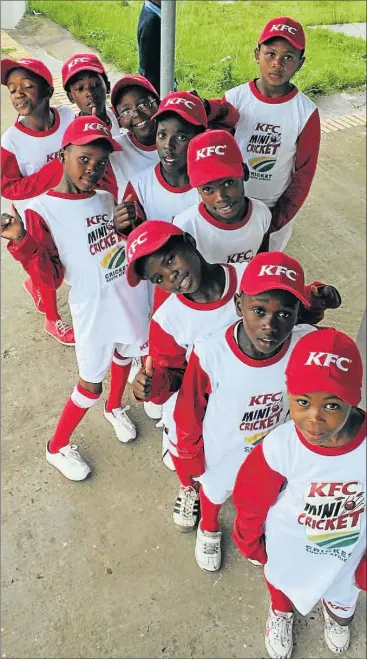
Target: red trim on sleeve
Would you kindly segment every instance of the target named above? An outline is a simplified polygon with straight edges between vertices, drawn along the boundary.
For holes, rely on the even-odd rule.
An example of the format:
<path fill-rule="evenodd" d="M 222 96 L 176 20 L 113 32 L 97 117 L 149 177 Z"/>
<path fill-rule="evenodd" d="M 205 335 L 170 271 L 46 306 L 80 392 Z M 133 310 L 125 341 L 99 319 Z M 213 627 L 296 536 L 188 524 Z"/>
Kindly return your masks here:
<path fill-rule="evenodd" d="M 240 320 L 231 325 L 226 332 L 226 339 L 230 348 L 236 357 L 242 362 L 252 367 L 260 368 L 269 366 L 276 363 L 282 359 L 286 353 L 289 347 L 291 338 L 290 337 L 286 340 L 277 354 L 267 359 L 257 360 L 249 357 L 242 352 L 236 342 L 234 337 L 235 329 L 242 321 Z"/>
<path fill-rule="evenodd" d="M 269 509 L 275 502 L 282 486 L 287 481 L 284 476 L 270 468 L 264 457 L 262 443 L 253 449 L 239 470 L 233 490 L 233 503 L 236 510 L 236 516 L 234 522 L 233 538 L 240 551 L 245 557 L 257 560 L 265 564 L 267 560 L 264 538 L 264 526 Z"/>
<path fill-rule="evenodd" d="M 157 149 L 156 144 L 150 145 L 145 145 L 139 142 L 135 136 L 134 134 L 129 131 L 127 135 L 130 140 L 139 150 L 149 152 L 158 150 Z"/>
<path fill-rule="evenodd" d="M 299 90 L 295 87 L 289 94 L 282 97 L 273 98 L 265 96 L 258 91 L 256 84 L 257 77 L 249 82 L 249 86 L 250 90 L 255 97 L 259 100 L 265 103 L 270 104 L 281 104 L 287 102 L 292 99 L 296 96 Z"/>
<path fill-rule="evenodd" d="M 18 130 L 24 133 L 34 137 L 41 137 L 39 138 L 47 137 L 55 133 L 59 129 L 60 125 L 60 116 L 58 111 L 56 107 L 51 107 L 50 109 L 54 116 L 54 123 L 52 127 L 47 130 L 43 131 L 38 131 L 32 130 L 23 125 L 22 121 L 19 121 L 19 116 L 14 125 Z"/>
<path fill-rule="evenodd" d="M 237 288 L 237 274 L 235 269 L 232 265 L 228 264 L 221 264 L 224 269 L 227 270 L 229 279 L 227 292 L 218 300 L 214 302 L 208 303 L 198 303 L 188 299 L 184 294 L 178 294 L 177 297 L 180 302 L 189 308 L 194 309 L 200 311 L 209 311 L 217 309 L 223 306 L 229 302 L 233 297 L 236 292 Z"/>
<path fill-rule="evenodd" d="M 366 438 L 366 418 L 361 427 L 355 437 L 348 443 L 338 447 L 326 447 L 313 445 L 308 442 L 307 441 L 300 431 L 296 425 L 295 427 L 296 433 L 301 443 L 309 450 L 314 453 L 326 456 L 336 456 L 345 454 L 350 452 L 354 450 L 360 446 Z"/>
<path fill-rule="evenodd" d="M 13 201 L 29 199 L 40 195 L 46 192 L 60 182 L 63 172 L 63 167 L 61 161 L 56 158 L 43 166 L 36 172 L 28 176 L 23 176 L 20 170 L 15 154 L 1 146 L 1 180 L 2 196 Z"/>
<path fill-rule="evenodd" d="M 154 171 L 157 179 L 161 186 L 168 191 L 176 194 L 180 194 L 184 192 L 190 191 L 193 187 L 189 183 L 183 186 L 172 186 L 166 182 L 161 172 L 161 164 L 157 163 L 154 167 Z"/>
<path fill-rule="evenodd" d="M 248 203 L 247 210 L 242 220 L 238 222 L 229 224 L 220 221 L 214 218 L 208 211 L 205 206 L 204 202 L 200 202 L 199 207 L 199 211 L 204 220 L 219 229 L 226 231 L 231 231 L 236 230 L 241 228 L 247 224 L 251 217 L 252 212 L 253 208 L 252 200 L 248 198 Z"/>

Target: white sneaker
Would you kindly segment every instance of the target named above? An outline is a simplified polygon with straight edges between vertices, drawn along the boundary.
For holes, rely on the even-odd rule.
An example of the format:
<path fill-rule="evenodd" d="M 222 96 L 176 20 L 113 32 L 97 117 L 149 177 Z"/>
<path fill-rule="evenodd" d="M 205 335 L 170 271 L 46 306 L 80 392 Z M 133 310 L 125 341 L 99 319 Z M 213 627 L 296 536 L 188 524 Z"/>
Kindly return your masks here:
<path fill-rule="evenodd" d="M 130 372 L 128 378 L 128 384 L 132 384 L 136 376 L 139 372 L 142 366 L 141 358 L 140 357 L 136 357 L 132 360 Z"/>
<path fill-rule="evenodd" d="M 249 562 L 254 566 L 259 567 L 257 566 L 263 567 L 263 564 L 255 559 L 248 559 Z"/>
<path fill-rule="evenodd" d="M 130 406 L 121 407 L 113 410 L 110 412 L 107 411 L 105 405 L 104 410 L 104 416 L 111 424 L 113 426 L 118 440 L 123 443 L 127 443 L 135 439 L 137 434 L 136 427 L 129 418 L 126 412 L 130 409 Z"/>
<path fill-rule="evenodd" d="M 216 532 L 202 531 L 199 523 L 196 540 L 195 553 L 196 562 L 200 568 L 206 571 L 211 571 L 211 572 L 219 570 L 221 563 L 221 540 L 222 532 Z"/>
<path fill-rule="evenodd" d="M 156 420 L 161 419 L 162 415 L 162 405 L 157 405 L 150 401 L 148 401 L 143 403 L 145 412 L 150 419 Z"/>
<path fill-rule="evenodd" d="M 273 659 L 288 659 L 291 657 L 293 646 L 293 638 L 292 631 L 293 629 L 294 613 L 283 613 L 281 614 L 275 613 L 270 605 L 269 615 L 266 623 L 265 644 L 266 649 L 269 655 Z"/>
<path fill-rule="evenodd" d="M 173 521 L 177 528 L 181 532 L 187 532 L 193 530 L 197 522 L 199 514 L 199 494 L 195 488 L 191 486 L 186 486 L 188 487 L 181 486 L 175 501 L 173 513 Z"/>
<path fill-rule="evenodd" d="M 348 649 L 350 642 L 350 629 L 348 625 L 339 625 L 328 613 L 323 602 L 322 603 L 322 607 L 325 621 L 324 632 L 325 641 L 329 649 L 334 653 L 343 653 Z"/>
<path fill-rule="evenodd" d="M 46 445 L 46 459 L 50 464 L 54 466 L 68 479 L 74 481 L 81 481 L 85 479 L 91 471 L 89 465 L 83 460 L 78 451 L 77 445 L 69 444 L 62 448 L 56 453 L 51 453 L 48 449 L 48 445 Z"/>

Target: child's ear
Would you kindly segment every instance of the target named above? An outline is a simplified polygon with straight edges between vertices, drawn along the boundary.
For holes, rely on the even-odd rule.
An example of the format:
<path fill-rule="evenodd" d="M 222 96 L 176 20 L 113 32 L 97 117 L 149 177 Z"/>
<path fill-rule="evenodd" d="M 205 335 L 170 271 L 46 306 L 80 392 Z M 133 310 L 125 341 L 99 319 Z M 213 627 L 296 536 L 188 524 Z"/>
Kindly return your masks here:
<path fill-rule="evenodd" d="M 246 163 L 242 163 L 243 167 L 243 178 L 244 182 L 247 182 L 249 179 L 249 169 Z"/>
<path fill-rule="evenodd" d="M 65 159 L 65 149 L 63 148 L 61 148 L 59 152 L 59 159 L 64 165 Z"/>
<path fill-rule="evenodd" d="M 260 48 L 258 47 L 257 46 L 254 50 L 254 54 L 256 62 L 259 63 L 260 52 Z"/>
<path fill-rule="evenodd" d="M 75 104 L 75 100 L 70 90 L 67 90 L 66 93 L 69 101 L 73 104 Z"/>
<path fill-rule="evenodd" d="M 237 316 L 241 318 L 242 318 L 243 314 L 242 313 L 241 299 L 241 295 L 235 293 L 234 298 L 234 302 Z"/>
<path fill-rule="evenodd" d="M 298 65 L 297 70 L 298 72 L 302 67 L 304 63 L 306 58 L 305 57 L 302 57 L 302 59 L 301 57 Z"/>
<path fill-rule="evenodd" d="M 52 86 L 47 86 L 46 91 L 46 96 L 49 100 L 51 98 L 54 92 L 54 87 Z"/>

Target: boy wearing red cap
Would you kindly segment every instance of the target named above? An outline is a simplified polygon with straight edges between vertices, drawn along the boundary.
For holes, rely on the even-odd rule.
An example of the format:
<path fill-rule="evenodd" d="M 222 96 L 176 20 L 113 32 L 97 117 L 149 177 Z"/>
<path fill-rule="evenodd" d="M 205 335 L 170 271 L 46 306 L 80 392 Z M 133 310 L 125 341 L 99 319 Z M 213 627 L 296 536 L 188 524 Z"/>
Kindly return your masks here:
<path fill-rule="evenodd" d="M 113 136 L 120 133 L 120 126 L 112 109 L 106 107 L 106 97 L 110 92 L 110 84 L 104 66 L 100 60 L 96 55 L 89 53 L 79 53 L 71 56 L 64 64 L 62 68 L 62 80 L 63 86 L 71 103 L 76 104 L 80 110 L 79 116 L 96 116 L 102 120 L 109 128 Z"/>
<path fill-rule="evenodd" d="M 366 520 L 365 515 L 366 469 L 365 463 L 366 437 L 365 413 L 357 407 L 361 399 L 362 363 L 359 351 L 353 340 L 335 329 L 327 328 L 303 337 L 294 348 L 286 369 L 286 381 L 292 420 L 269 433 L 261 445 L 257 446 L 239 470 L 233 493 L 233 498 L 237 513 L 234 525 L 234 538 L 242 554 L 250 560 L 263 565 L 271 600 L 270 610 L 266 626 L 265 645 L 270 657 L 280 659 L 291 657 L 293 645 L 292 632 L 295 606 L 302 615 L 307 615 L 321 598 L 325 622 L 324 635 L 328 648 L 335 653 L 347 651 L 350 641 L 350 623 L 353 617 L 360 588 L 366 591 Z"/>
<path fill-rule="evenodd" d="M 1 84 L 8 87 L 12 104 L 18 115 L 16 122 L 4 132 L 1 138 L 1 180 L 2 196 L 14 202 L 23 220 L 25 211 L 30 201 L 59 183 L 62 173 L 62 167 L 58 157 L 63 133 L 74 117 L 74 113 L 66 106 L 50 107 L 50 100 L 54 91 L 51 71 L 40 61 L 32 58 L 23 58 L 18 61 L 7 59 L 1 60 Z M 44 290 L 42 296 L 31 277 L 23 284 L 33 300 L 36 310 L 45 315 L 45 331 L 64 345 L 74 345 L 75 341 L 72 327 L 60 318 L 57 308 L 56 292 Z"/>
<path fill-rule="evenodd" d="M 279 17 L 269 21 L 261 33 L 255 55 L 260 71 L 260 77 L 226 92 L 225 97 L 239 112 L 240 117 L 236 127 L 235 136 L 249 170 L 249 180 L 246 188 L 248 196 L 264 201 L 272 211 L 270 249 L 283 251 L 291 235 L 293 219 L 303 204 L 309 192 L 316 169 L 320 142 L 320 118 L 315 104 L 291 83 L 291 78 L 304 64 L 305 36 L 301 24 L 288 17 Z"/>
<path fill-rule="evenodd" d="M 2 236 L 10 240 L 8 249 L 32 275 L 40 286 L 59 286 L 64 278 L 71 287 L 69 301 L 75 332 L 79 381 L 65 406 L 55 432 L 46 449 L 46 459 L 68 479 L 77 481 L 85 479 L 90 470 L 74 445 L 69 444 L 71 435 L 90 407 L 95 404 L 101 395 L 103 378 L 111 364 L 111 387 L 104 413 L 106 418 L 113 426 L 119 441 L 128 442 L 136 438 L 136 428 L 120 405 L 133 356 L 145 353 L 148 330 L 148 303 L 145 283 L 134 291 L 126 283 L 126 240 L 115 231 L 113 223 L 114 201 L 108 192 L 94 190 L 95 185 L 103 176 L 111 151 L 120 149 L 104 122 L 97 118 L 91 122 L 89 117 L 78 117 L 70 124 L 63 137 L 61 157 L 64 173 L 58 186 L 33 202 L 26 212 L 27 232 L 18 215 L 2 231 Z"/>
<path fill-rule="evenodd" d="M 248 180 L 248 169 L 244 166 L 241 152 L 235 140 L 226 130 L 211 130 L 192 138 L 188 148 L 188 172 L 191 185 L 197 189 L 201 197 L 201 201 L 178 215 L 174 219 L 174 224 L 194 237 L 198 249 L 207 261 L 214 263 L 237 263 L 248 262 L 258 252 L 269 229 L 271 218 L 271 213 L 265 204 L 258 200 L 248 198 L 245 193 L 244 181 Z"/>

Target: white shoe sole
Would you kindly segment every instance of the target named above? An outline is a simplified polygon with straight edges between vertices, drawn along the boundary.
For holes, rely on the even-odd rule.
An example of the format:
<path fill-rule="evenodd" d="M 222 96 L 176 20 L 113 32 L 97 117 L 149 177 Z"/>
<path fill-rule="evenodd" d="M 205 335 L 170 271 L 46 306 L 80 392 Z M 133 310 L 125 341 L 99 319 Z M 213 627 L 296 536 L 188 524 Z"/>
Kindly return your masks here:
<path fill-rule="evenodd" d="M 33 303 L 35 310 L 40 314 L 44 316 L 45 314 L 45 312 L 44 311 L 40 311 L 37 306 L 33 298 L 33 297 L 26 287 L 25 284 L 25 282 L 23 282 L 23 287 L 24 289 L 31 299 Z"/>
<path fill-rule="evenodd" d="M 85 474 L 77 478 L 68 475 L 55 464 L 52 460 L 52 454 L 48 452 L 46 452 L 46 458 L 47 462 L 59 471 L 64 477 L 73 482 L 81 482 L 85 480 L 91 473 L 91 470 L 87 464 L 87 468 L 88 467 L 85 471 Z"/>
<path fill-rule="evenodd" d="M 104 416 L 106 420 L 110 423 L 114 430 L 116 437 L 119 442 L 124 444 L 126 443 L 130 443 L 136 440 L 137 434 L 136 428 L 135 431 L 135 435 L 132 437 L 128 439 L 124 440 L 119 438 L 116 432 L 116 430 L 113 421 L 109 418 L 108 414 L 109 414 L 104 407 Z"/>
<path fill-rule="evenodd" d="M 328 636 L 325 627 L 324 630 L 324 636 L 327 647 L 335 654 L 341 654 L 347 651 L 350 645 L 350 638 L 347 644 L 341 649 L 337 648 L 333 645 Z"/>
<path fill-rule="evenodd" d="M 75 346 L 75 342 L 71 343 L 65 343 L 56 337 L 52 334 L 45 328 L 44 327 L 44 331 L 49 335 L 55 340 L 61 344 L 62 345 L 66 347 L 71 347 Z"/>
<path fill-rule="evenodd" d="M 199 567 L 201 569 L 206 572 L 215 572 L 219 571 L 221 566 L 221 561 L 220 563 L 217 567 L 215 566 L 209 566 L 201 564 L 199 560 L 195 549 L 195 557 L 197 564 Z"/>
<path fill-rule="evenodd" d="M 274 651 L 269 642 L 267 637 L 265 635 L 265 646 L 267 651 L 269 655 L 272 659 L 290 659 L 292 654 L 293 648 L 293 642 L 290 649 L 287 654 L 282 656 Z"/>

